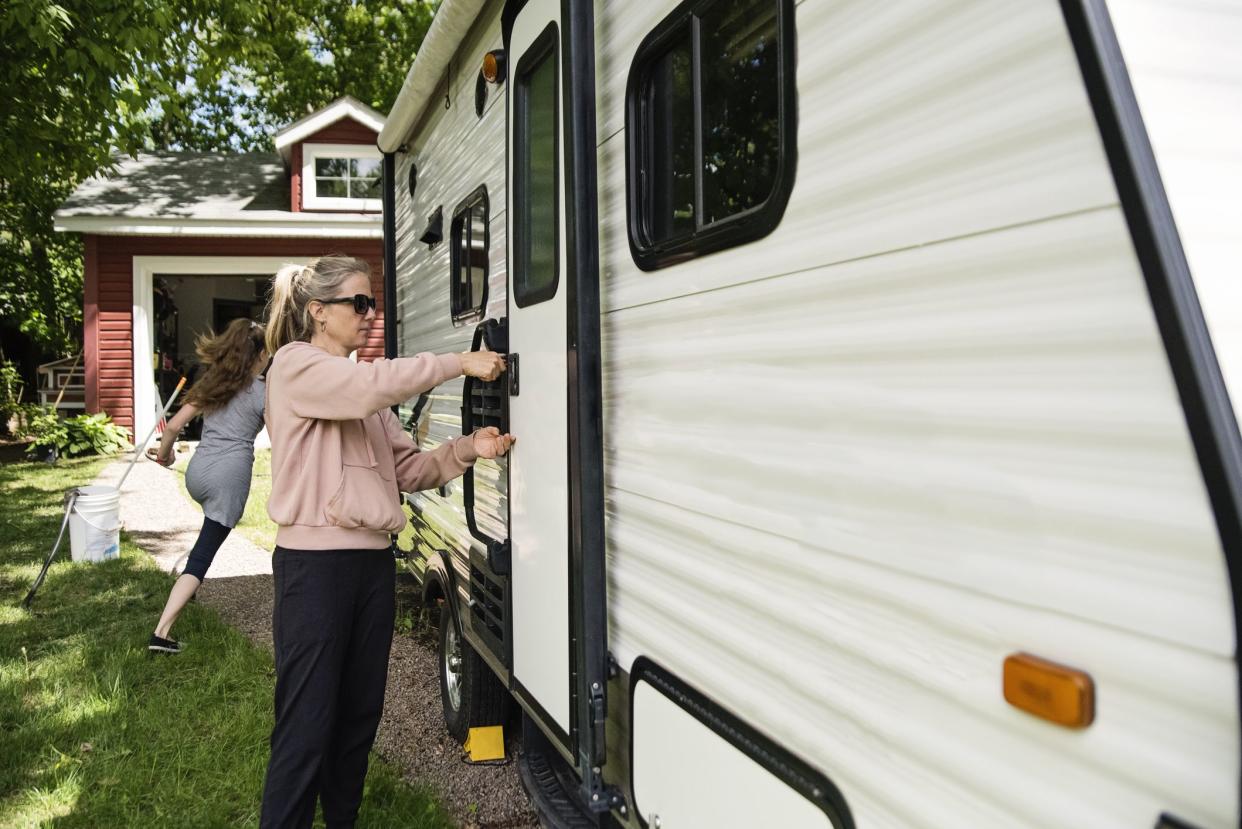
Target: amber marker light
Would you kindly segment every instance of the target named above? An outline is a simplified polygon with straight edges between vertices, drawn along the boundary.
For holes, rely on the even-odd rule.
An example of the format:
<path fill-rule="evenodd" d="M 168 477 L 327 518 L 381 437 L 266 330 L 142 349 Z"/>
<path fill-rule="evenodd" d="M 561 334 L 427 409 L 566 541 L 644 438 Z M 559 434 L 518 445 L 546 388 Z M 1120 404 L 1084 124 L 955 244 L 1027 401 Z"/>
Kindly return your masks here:
<path fill-rule="evenodd" d="M 496 49 L 488 52 L 484 55 L 482 69 L 483 78 L 489 83 L 502 83 L 505 79 L 505 54 L 503 49 Z"/>
<path fill-rule="evenodd" d="M 1029 654 L 1019 653 L 1005 658 L 1003 672 L 1003 693 L 1007 702 L 1020 710 L 1062 726 L 1079 729 L 1091 725 L 1095 715 L 1094 684 L 1090 676 L 1084 672 L 1051 662 Z"/>

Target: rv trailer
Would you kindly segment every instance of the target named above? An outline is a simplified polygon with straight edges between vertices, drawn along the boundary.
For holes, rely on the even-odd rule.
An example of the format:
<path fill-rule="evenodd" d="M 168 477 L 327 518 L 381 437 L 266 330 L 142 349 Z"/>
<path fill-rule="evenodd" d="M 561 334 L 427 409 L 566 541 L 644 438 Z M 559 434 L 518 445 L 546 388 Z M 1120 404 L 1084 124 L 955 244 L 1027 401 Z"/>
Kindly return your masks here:
<path fill-rule="evenodd" d="M 1238 827 L 1240 748 L 1237 597 L 1242 550 L 1242 442 L 1229 394 L 1242 387 L 1242 6 L 1228 0 L 655 0 L 639 3 L 538 0 L 443 0 L 383 132 L 389 354 L 493 349 L 508 354 L 499 382 L 457 381 L 401 406 L 400 415 L 423 448 L 487 424 L 517 435 L 515 450 L 437 491 L 406 494 L 414 532 L 408 559 L 439 619 L 445 724 L 458 737 L 520 705 L 523 777 L 548 825 L 663 827 Z"/>

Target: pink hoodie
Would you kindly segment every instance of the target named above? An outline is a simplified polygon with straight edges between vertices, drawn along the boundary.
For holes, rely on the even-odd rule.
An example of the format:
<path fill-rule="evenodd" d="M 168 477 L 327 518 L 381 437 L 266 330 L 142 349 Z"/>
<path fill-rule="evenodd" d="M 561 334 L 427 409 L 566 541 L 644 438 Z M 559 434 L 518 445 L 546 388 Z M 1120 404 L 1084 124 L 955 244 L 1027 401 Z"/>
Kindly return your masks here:
<path fill-rule="evenodd" d="M 265 419 L 272 445 L 272 490 L 268 505 L 269 516 L 278 524 L 277 545 L 294 549 L 379 549 L 389 546 L 389 533 L 401 531 L 407 520 L 399 499 L 399 490 L 409 492 L 436 487 L 462 474 L 477 458 L 471 436 L 463 436 L 426 453 L 420 451 L 388 408 L 462 374 L 458 356 L 425 353 L 409 358 L 354 363 L 347 358 L 334 356 L 306 342 L 293 342 L 278 350 L 267 374 Z"/>

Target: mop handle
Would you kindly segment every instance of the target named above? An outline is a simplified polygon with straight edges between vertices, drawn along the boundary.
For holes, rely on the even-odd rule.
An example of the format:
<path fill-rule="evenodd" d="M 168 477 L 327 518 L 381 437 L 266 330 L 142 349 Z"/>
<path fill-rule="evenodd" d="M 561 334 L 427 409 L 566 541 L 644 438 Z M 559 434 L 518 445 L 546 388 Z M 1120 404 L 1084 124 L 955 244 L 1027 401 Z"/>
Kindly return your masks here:
<path fill-rule="evenodd" d="M 153 425 L 142 443 L 135 446 L 134 457 L 126 471 L 116 486 L 118 492 L 140 457 L 143 451 L 158 427 L 159 421 L 164 418 L 186 383 L 186 379 L 183 375 L 161 412 L 160 416 Z"/>

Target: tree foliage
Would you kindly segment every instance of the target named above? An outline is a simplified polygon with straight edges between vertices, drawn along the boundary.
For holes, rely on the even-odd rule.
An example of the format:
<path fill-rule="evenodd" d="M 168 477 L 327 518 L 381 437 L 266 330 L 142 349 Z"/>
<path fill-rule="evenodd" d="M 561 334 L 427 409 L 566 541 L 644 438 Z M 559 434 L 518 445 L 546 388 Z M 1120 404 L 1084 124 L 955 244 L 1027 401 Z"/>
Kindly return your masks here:
<path fill-rule="evenodd" d="M 0 324 L 16 327 L 41 344 L 55 350 L 67 350 L 81 319 L 80 243 L 74 238 L 54 233 L 50 215 L 79 182 L 107 164 L 114 152 L 135 152 L 145 144 L 147 103 L 174 88 L 177 62 L 166 57 L 191 38 L 185 24 L 198 10 L 176 0 L 8 0 L 0 6 L 0 80 L 4 102 L 0 124 L 0 309 Z"/>
<path fill-rule="evenodd" d="M 54 233 L 52 214 L 82 180 L 107 169 L 116 157 L 146 149 L 270 149 L 273 131 L 347 93 L 386 113 L 392 104 L 433 14 L 430 0 L 7 0 L 0 7 L 0 204 L 0 325 L 19 329 L 47 351 L 69 352 L 80 336 L 82 305 L 81 245 L 75 235 Z"/>
<path fill-rule="evenodd" d="M 433 3 L 389 0 L 286 0 L 278 2 L 239 5 L 219 14 L 202 32 L 185 57 L 184 73 L 188 80 L 163 101 L 164 115 L 154 126 L 156 141 L 163 146 L 187 149 L 269 149 L 271 133 L 347 93 L 383 113 L 391 108 L 432 18 Z"/>

